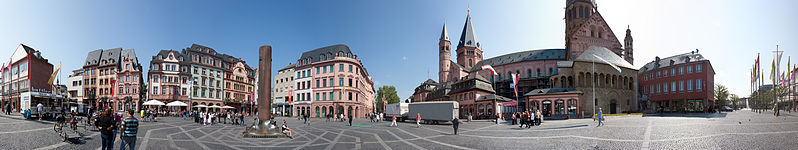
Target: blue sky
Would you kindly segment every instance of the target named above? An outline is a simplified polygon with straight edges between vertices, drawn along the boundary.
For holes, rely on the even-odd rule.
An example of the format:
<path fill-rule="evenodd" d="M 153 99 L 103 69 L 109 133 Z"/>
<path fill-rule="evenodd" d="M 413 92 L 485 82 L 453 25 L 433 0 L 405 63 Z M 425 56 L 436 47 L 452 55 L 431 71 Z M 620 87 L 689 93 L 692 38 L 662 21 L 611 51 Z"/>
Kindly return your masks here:
<path fill-rule="evenodd" d="M 197 1 L 101 1 L 80 0 L 76 1 L 0 1 L 0 62 L 4 62 L 20 42 L 41 51 L 53 64 L 63 63 L 63 81 L 72 70 L 80 68 L 87 52 L 94 50 L 120 47 L 136 49 L 140 62 L 147 68 L 152 55 L 163 49 L 181 50 L 195 43 L 211 47 L 220 52 L 243 58 L 253 67 L 257 66 L 257 48 L 262 45 L 273 45 L 273 68 L 281 68 L 296 60 L 305 51 L 335 44 L 347 44 L 362 60 L 377 86 L 394 85 L 403 99 L 411 95 L 414 87 L 427 78 L 437 79 L 437 42 L 445 19 L 451 39 L 459 39 L 469 5 L 475 28 L 486 58 L 524 50 L 564 47 L 563 1 L 427 1 L 423 0 L 401 1 L 376 1 L 364 0 L 342 1 Z M 657 56 L 665 57 L 699 49 L 706 58 L 710 59 L 717 74 L 715 78 L 716 83 L 728 86 L 734 94 L 743 95 L 749 91 L 749 72 L 757 53 L 761 53 L 765 72 L 769 72 L 772 53 L 778 43 L 785 52 L 781 68 L 786 68 L 786 56 L 798 56 L 798 20 L 794 15 L 798 10 L 792 8 L 798 1 L 731 1 L 713 0 L 699 1 L 685 0 L 663 1 L 633 0 L 598 0 L 598 9 L 621 41 L 627 25 L 631 26 L 635 42 L 635 66 L 639 67 Z"/>

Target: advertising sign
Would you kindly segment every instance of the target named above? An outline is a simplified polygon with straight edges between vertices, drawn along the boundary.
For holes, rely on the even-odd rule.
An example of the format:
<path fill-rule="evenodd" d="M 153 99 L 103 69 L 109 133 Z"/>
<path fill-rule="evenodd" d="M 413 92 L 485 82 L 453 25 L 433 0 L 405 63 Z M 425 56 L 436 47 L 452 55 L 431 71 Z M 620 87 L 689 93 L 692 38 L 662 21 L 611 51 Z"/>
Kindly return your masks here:
<path fill-rule="evenodd" d="M 20 94 L 20 113 L 24 113 L 24 110 L 30 109 L 31 105 L 31 93 L 29 92 L 25 92 Z"/>

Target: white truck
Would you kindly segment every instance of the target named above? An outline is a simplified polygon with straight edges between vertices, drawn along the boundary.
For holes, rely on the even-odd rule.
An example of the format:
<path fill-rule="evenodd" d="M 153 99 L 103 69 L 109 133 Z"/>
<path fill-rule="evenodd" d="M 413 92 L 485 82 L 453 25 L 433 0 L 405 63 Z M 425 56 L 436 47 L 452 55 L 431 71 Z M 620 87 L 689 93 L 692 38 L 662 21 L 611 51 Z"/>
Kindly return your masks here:
<path fill-rule="evenodd" d="M 396 116 L 397 120 L 397 121 L 401 122 L 407 119 L 408 107 L 408 103 L 393 103 L 395 104 L 390 104 L 386 105 L 386 107 L 384 117 L 385 120 L 390 121 L 392 120 L 392 117 Z"/>
<path fill-rule="evenodd" d="M 442 122 L 446 122 L 450 121 L 459 116 L 459 103 L 455 101 L 439 101 L 435 102 L 423 102 L 411 103 L 408 105 L 409 111 L 407 114 L 408 115 L 408 119 L 415 120 L 417 115 L 419 115 L 422 121 L 427 124 L 437 124 Z"/>

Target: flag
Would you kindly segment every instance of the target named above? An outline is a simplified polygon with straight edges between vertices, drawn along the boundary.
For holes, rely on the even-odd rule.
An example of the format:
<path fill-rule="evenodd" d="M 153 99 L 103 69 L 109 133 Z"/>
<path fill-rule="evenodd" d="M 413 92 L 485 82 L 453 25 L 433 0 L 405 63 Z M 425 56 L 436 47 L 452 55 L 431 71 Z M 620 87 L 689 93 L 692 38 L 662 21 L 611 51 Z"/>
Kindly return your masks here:
<path fill-rule="evenodd" d="M 488 65 L 485 65 L 481 66 L 481 69 L 486 70 L 484 69 L 490 70 L 492 75 L 498 75 L 495 70 L 494 70 L 492 66 Z"/>
<path fill-rule="evenodd" d="M 48 81 L 48 84 L 51 85 L 53 84 L 53 82 L 61 67 L 61 64 L 59 64 L 53 72 L 50 77 Z"/>
<path fill-rule="evenodd" d="M 193 87 L 194 81 L 193 79 L 188 81 L 188 85 L 189 87 L 188 91 L 187 95 L 188 93 L 188 98 L 191 99 L 192 97 Z"/>
<path fill-rule="evenodd" d="M 517 98 L 518 96 L 518 91 L 517 93 L 518 89 L 517 91 L 518 80 L 520 79 L 520 74 L 513 74 L 515 73 L 511 74 L 511 77 L 513 82 L 510 87 L 514 89 L 514 93 Z"/>
<path fill-rule="evenodd" d="M 116 88 L 115 86 L 116 80 L 112 79 L 110 80 L 111 86 L 110 91 L 111 89 L 111 94 L 112 96 L 110 97 L 114 97 L 114 89 Z"/>
<path fill-rule="evenodd" d="M 608 64 L 618 71 L 620 72 L 618 73 L 622 73 L 622 70 L 618 67 L 612 63 L 608 62 L 610 61 L 605 60 L 602 58 L 594 54 L 593 56 L 599 59 Z"/>
<path fill-rule="evenodd" d="M 775 70 L 776 64 L 775 65 L 776 60 L 774 59 L 772 62 L 771 72 L 770 75 L 771 73 L 770 77 L 775 83 L 776 74 Z"/>
<path fill-rule="evenodd" d="M 289 95 L 288 98 L 288 104 L 291 104 L 292 102 L 293 94 L 293 90 L 291 89 L 289 89 L 288 94 Z"/>

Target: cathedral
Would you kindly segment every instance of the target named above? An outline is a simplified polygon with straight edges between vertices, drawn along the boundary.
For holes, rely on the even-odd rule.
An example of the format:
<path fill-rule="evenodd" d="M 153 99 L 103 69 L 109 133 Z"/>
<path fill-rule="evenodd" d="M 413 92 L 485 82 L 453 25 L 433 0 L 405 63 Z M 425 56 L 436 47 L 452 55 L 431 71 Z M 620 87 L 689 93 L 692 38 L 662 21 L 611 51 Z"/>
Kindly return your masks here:
<path fill-rule="evenodd" d="M 633 69 L 633 55 L 631 31 L 627 28 L 623 46 L 598 11 L 593 0 L 567 0 L 564 18 L 566 27 L 565 34 L 565 49 L 542 49 L 526 50 L 484 59 L 483 50 L 477 36 L 469 10 L 459 39 L 455 48 L 455 61 L 451 56 L 451 43 L 445 22 L 438 43 L 439 64 L 438 81 L 428 79 L 415 88 L 414 94 L 410 98 L 413 102 L 436 101 L 457 101 L 460 105 L 459 111 L 462 118 L 472 116 L 476 119 L 491 119 L 523 110 L 541 110 L 546 117 L 583 117 L 585 112 L 592 112 L 593 108 L 582 108 L 582 106 L 604 106 L 606 101 L 608 107 L 617 107 L 618 112 L 636 110 L 635 103 L 630 103 L 634 97 L 634 88 L 623 88 L 634 84 L 637 71 Z M 588 81 L 589 78 L 598 82 L 611 81 L 607 87 L 602 86 L 596 88 L 608 88 L 613 95 L 589 96 L 593 91 L 585 91 L 583 84 L 574 84 Z M 610 75 L 610 65 L 595 60 L 593 55 L 602 57 L 624 70 L 630 70 L 618 75 Z M 585 62 L 597 64 L 598 72 L 588 73 L 589 77 L 583 72 L 579 72 Z M 495 74 L 488 70 L 484 70 L 481 66 L 490 66 L 495 69 Z M 628 94 L 627 97 L 618 98 L 618 95 Z M 582 101 L 583 97 L 595 101 Z M 617 103 L 628 101 L 625 105 Z M 594 77 L 603 71 L 607 72 Z M 609 97 L 613 100 L 603 100 Z"/>

